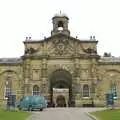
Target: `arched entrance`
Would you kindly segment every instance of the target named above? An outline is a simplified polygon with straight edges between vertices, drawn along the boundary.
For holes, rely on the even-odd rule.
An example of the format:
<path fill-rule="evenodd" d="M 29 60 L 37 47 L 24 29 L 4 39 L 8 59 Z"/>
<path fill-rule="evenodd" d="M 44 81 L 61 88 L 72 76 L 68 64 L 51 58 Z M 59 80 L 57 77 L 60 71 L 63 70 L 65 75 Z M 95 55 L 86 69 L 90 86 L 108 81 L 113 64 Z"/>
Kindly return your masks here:
<path fill-rule="evenodd" d="M 66 107 L 66 101 L 64 96 L 63 95 L 59 95 L 56 100 L 56 103 L 57 107 Z"/>
<path fill-rule="evenodd" d="M 51 103 L 55 104 L 56 107 L 61 107 L 70 106 L 71 101 L 72 97 L 72 76 L 68 71 L 59 69 L 52 73 L 50 80 L 50 99 Z M 69 89 L 68 94 L 62 95 L 64 94 L 63 92 L 61 96 L 61 94 L 56 95 L 58 96 L 54 95 L 53 89 L 55 88 L 56 89 L 62 89 L 64 92 L 64 89 L 68 89 L 68 91 Z M 65 99 L 68 98 L 67 100 Z M 69 97 L 66 97 L 67 96 Z"/>

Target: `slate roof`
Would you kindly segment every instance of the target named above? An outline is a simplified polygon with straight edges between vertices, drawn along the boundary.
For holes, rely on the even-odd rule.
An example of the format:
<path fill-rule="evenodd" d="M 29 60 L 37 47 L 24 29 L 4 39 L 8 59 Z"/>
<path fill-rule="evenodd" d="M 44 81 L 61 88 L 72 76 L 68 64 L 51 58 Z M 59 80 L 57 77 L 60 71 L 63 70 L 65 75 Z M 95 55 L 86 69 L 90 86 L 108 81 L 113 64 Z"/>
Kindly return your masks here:
<path fill-rule="evenodd" d="M 0 63 L 21 63 L 22 61 L 22 59 L 20 58 L 0 58 Z"/>

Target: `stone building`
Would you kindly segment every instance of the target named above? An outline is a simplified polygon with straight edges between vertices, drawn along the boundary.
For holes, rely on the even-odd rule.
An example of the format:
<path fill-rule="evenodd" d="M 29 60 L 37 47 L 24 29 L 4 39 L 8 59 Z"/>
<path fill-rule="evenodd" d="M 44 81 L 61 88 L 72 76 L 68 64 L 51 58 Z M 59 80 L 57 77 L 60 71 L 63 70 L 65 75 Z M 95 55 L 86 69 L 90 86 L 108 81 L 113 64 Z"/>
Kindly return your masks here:
<path fill-rule="evenodd" d="M 68 27 L 69 18 L 65 14 L 57 14 L 52 18 L 53 28 L 51 32 L 51 36 L 42 40 L 32 40 L 30 37 L 26 37 L 26 40 L 24 41 L 25 51 L 23 56 L 19 58 L 1 58 L 0 61 L 0 103 L 2 104 L 6 99 L 8 94 L 15 94 L 17 99 L 19 99 L 25 95 L 44 95 L 49 102 L 54 102 L 56 106 L 81 106 L 86 104 L 90 104 L 94 103 L 97 106 L 101 106 L 105 105 L 105 101 L 106 99 L 105 95 L 112 87 L 116 88 L 115 104 L 118 105 L 119 104 L 120 72 L 120 58 L 113 57 L 109 56 L 105 57 L 101 57 L 97 52 L 97 45 L 98 41 L 96 40 L 94 36 L 87 40 L 78 39 L 71 36 Z"/>

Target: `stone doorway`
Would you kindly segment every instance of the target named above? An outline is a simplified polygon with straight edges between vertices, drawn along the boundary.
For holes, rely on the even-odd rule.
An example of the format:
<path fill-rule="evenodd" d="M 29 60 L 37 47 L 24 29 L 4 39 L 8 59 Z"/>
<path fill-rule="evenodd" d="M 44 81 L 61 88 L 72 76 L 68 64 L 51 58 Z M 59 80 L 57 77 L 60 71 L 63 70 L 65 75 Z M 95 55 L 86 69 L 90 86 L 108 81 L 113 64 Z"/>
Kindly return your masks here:
<path fill-rule="evenodd" d="M 56 107 L 66 107 L 67 106 L 66 103 L 65 97 L 63 95 L 59 95 L 56 100 Z"/>
<path fill-rule="evenodd" d="M 51 104 L 54 104 L 57 108 L 57 106 L 62 107 L 68 106 L 68 103 L 71 103 L 72 97 L 72 76 L 68 71 L 64 70 L 59 69 L 61 70 L 56 70 L 56 71 L 52 73 L 50 80 L 50 98 Z M 58 89 L 59 89 L 59 93 L 61 88 L 61 91 L 63 88 L 63 92 L 66 88 L 68 90 L 66 94 L 67 95 L 64 95 L 64 91 L 62 94 L 57 94 L 57 98 L 56 95 L 55 96 L 54 92 L 53 88 Z M 70 107 L 70 104 L 69 105 Z"/>
<path fill-rule="evenodd" d="M 64 89 L 58 88 L 53 88 L 53 101 L 55 105 L 55 107 L 68 107 L 69 95 L 69 89 L 65 89 L 64 87 Z"/>

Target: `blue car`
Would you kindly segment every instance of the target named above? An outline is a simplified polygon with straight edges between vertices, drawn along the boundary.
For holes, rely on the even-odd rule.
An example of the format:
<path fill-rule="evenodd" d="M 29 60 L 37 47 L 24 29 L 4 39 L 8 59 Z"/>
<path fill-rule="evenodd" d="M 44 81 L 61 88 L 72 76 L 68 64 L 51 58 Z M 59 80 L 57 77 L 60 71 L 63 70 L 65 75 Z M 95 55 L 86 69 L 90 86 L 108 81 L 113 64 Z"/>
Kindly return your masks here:
<path fill-rule="evenodd" d="M 47 107 L 47 103 L 44 97 L 45 96 L 23 96 L 25 97 L 21 98 L 18 106 L 20 110 L 26 110 L 30 111 L 35 109 L 39 109 L 41 111 L 45 108 Z"/>

